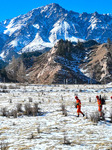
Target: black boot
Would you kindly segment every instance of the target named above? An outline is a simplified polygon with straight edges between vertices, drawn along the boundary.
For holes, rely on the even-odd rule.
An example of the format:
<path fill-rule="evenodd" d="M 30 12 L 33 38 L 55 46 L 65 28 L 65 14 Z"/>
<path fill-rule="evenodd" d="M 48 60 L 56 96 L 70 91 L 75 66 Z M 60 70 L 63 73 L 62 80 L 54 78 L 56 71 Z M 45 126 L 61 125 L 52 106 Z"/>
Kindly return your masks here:
<path fill-rule="evenodd" d="M 79 114 L 76 116 L 79 117 Z"/>
<path fill-rule="evenodd" d="M 86 114 L 83 114 L 83 118 L 85 115 Z"/>

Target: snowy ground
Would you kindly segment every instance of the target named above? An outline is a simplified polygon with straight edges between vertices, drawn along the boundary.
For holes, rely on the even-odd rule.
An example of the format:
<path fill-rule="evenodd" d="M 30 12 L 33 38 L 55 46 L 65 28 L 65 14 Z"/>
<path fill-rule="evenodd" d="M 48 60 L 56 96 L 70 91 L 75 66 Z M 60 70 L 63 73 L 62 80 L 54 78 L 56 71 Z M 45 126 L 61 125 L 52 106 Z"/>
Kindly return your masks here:
<path fill-rule="evenodd" d="M 11 84 L 0 84 L 0 110 L 5 107 L 8 110 L 16 109 L 17 104 L 21 102 L 23 109 L 26 103 L 34 104 L 34 102 L 38 102 L 42 113 L 43 111 L 43 115 L 39 116 L 25 116 L 23 115 L 16 118 L 10 117 L 4 117 L 0 115 L 0 141 L 3 147 L 7 142 L 7 146 L 9 150 L 97 150 L 101 150 L 112 149 L 112 123 L 109 122 L 109 113 L 112 108 L 112 101 L 109 96 L 112 96 L 112 85 L 52 85 L 30 85 L 26 86 Z M 82 102 L 82 111 L 88 116 L 92 114 L 93 112 L 97 111 L 96 95 L 107 95 L 106 105 L 103 106 L 103 109 L 105 112 L 106 121 L 100 121 L 97 123 L 93 123 L 91 120 L 81 116 L 81 114 L 79 118 L 76 117 L 77 114 L 74 105 L 75 100 L 74 97 L 75 94 L 77 94 Z M 67 116 L 62 115 L 61 107 L 62 103 L 65 104 L 67 111 Z M 68 144 L 64 143 L 64 139 L 69 140 Z M 4 93 L 3 94 L 3 89 L 8 92 Z M 90 96 L 91 98 L 91 102 L 89 102 Z"/>

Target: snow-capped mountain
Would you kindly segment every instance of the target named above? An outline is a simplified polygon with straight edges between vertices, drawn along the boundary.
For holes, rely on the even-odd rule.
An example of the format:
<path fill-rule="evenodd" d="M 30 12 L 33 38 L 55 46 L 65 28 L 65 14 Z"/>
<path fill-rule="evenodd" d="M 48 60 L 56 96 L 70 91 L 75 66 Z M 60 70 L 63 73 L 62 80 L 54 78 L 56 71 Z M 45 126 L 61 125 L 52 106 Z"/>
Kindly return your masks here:
<path fill-rule="evenodd" d="M 57 4 L 53 3 L 46 6 L 41 7 L 34 9 L 26 14 L 10 19 L 5 20 L 0 23 L 0 58 L 6 61 L 10 60 L 12 56 L 13 55 L 17 56 L 19 54 L 24 53 L 22 52 L 40 51 L 44 52 L 46 47 L 50 47 L 49 48 L 53 47 L 57 40 L 62 39 L 67 39 L 73 42 L 77 42 L 79 38 L 82 41 L 90 39 L 94 39 L 101 43 L 106 42 L 108 38 L 112 39 L 112 15 L 108 14 L 99 14 L 96 12 L 91 14 L 85 13 L 80 14 L 72 11 L 68 11 L 63 8 Z"/>

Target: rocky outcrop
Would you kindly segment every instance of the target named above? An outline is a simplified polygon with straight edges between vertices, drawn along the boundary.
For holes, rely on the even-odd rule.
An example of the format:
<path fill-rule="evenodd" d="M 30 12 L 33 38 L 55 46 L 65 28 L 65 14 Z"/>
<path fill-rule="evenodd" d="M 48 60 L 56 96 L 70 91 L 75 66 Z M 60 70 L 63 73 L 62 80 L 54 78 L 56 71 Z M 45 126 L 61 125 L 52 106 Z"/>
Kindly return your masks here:
<path fill-rule="evenodd" d="M 73 46 L 71 42 L 61 40 L 48 52 L 43 54 L 37 58 L 37 60 L 33 66 L 28 70 L 29 80 L 31 83 L 48 84 L 54 83 L 55 84 L 61 84 L 66 83 L 70 84 L 79 83 L 88 83 L 89 79 L 90 79 L 81 72 L 79 66 L 82 62 L 86 53 L 86 51 L 84 48 L 82 49 L 77 45 L 78 46 Z M 97 83 L 95 82 L 97 81 L 93 80 L 94 83 Z"/>
<path fill-rule="evenodd" d="M 80 66 L 82 70 L 83 73 L 89 77 L 92 78 L 101 83 L 107 83 L 112 82 L 112 55 L 111 50 L 112 52 L 112 47 L 107 44 L 103 44 L 95 46 L 94 46 L 87 50 L 90 52 L 87 54 L 85 63 L 84 64 Z"/>

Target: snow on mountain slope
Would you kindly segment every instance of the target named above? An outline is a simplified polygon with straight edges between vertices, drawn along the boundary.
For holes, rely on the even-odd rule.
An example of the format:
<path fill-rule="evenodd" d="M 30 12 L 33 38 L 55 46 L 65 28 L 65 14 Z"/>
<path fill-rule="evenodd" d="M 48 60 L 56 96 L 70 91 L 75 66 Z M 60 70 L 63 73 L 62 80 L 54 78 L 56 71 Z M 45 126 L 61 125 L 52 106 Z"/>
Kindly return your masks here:
<path fill-rule="evenodd" d="M 10 19 L 1 22 L 0 25 L 0 37 L 1 41 L 3 41 L 0 47 L 0 53 L 3 54 L 4 52 L 4 60 L 9 61 L 7 60 L 12 58 L 12 53 L 17 55 L 20 53 L 24 52 L 42 50 L 47 47 L 51 47 L 58 41 L 56 40 L 62 39 L 66 40 L 67 39 L 71 41 L 76 42 L 79 40 L 77 39 L 83 40 L 94 39 L 98 41 L 99 42 L 106 42 L 108 37 L 111 39 L 112 37 L 112 15 L 108 14 L 98 14 L 97 12 L 90 14 L 84 13 L 80 14 L 72 11 L 68 11 L 63 8 L 57 4 L 53 3 L 46 6 L 40 7 L 32 10 L 26 14 Z"/>
<path fill-rule="evenodd" d="M 47 47 L 53 47 L 53 44 L 48 42 L 44 42 L 41 37 L 40 37 L 38 33 L 37 33 L 33 41 L 32 41 L 21 50 L 23 51 L 19 51 L 22 53 L 25 52 L 34 51 L 38 51 L 36 50 L 40 51 L 39 50 L 41 51 Z M 37 46 L 37 42 L 38 40 L 38 44 Z"/>

